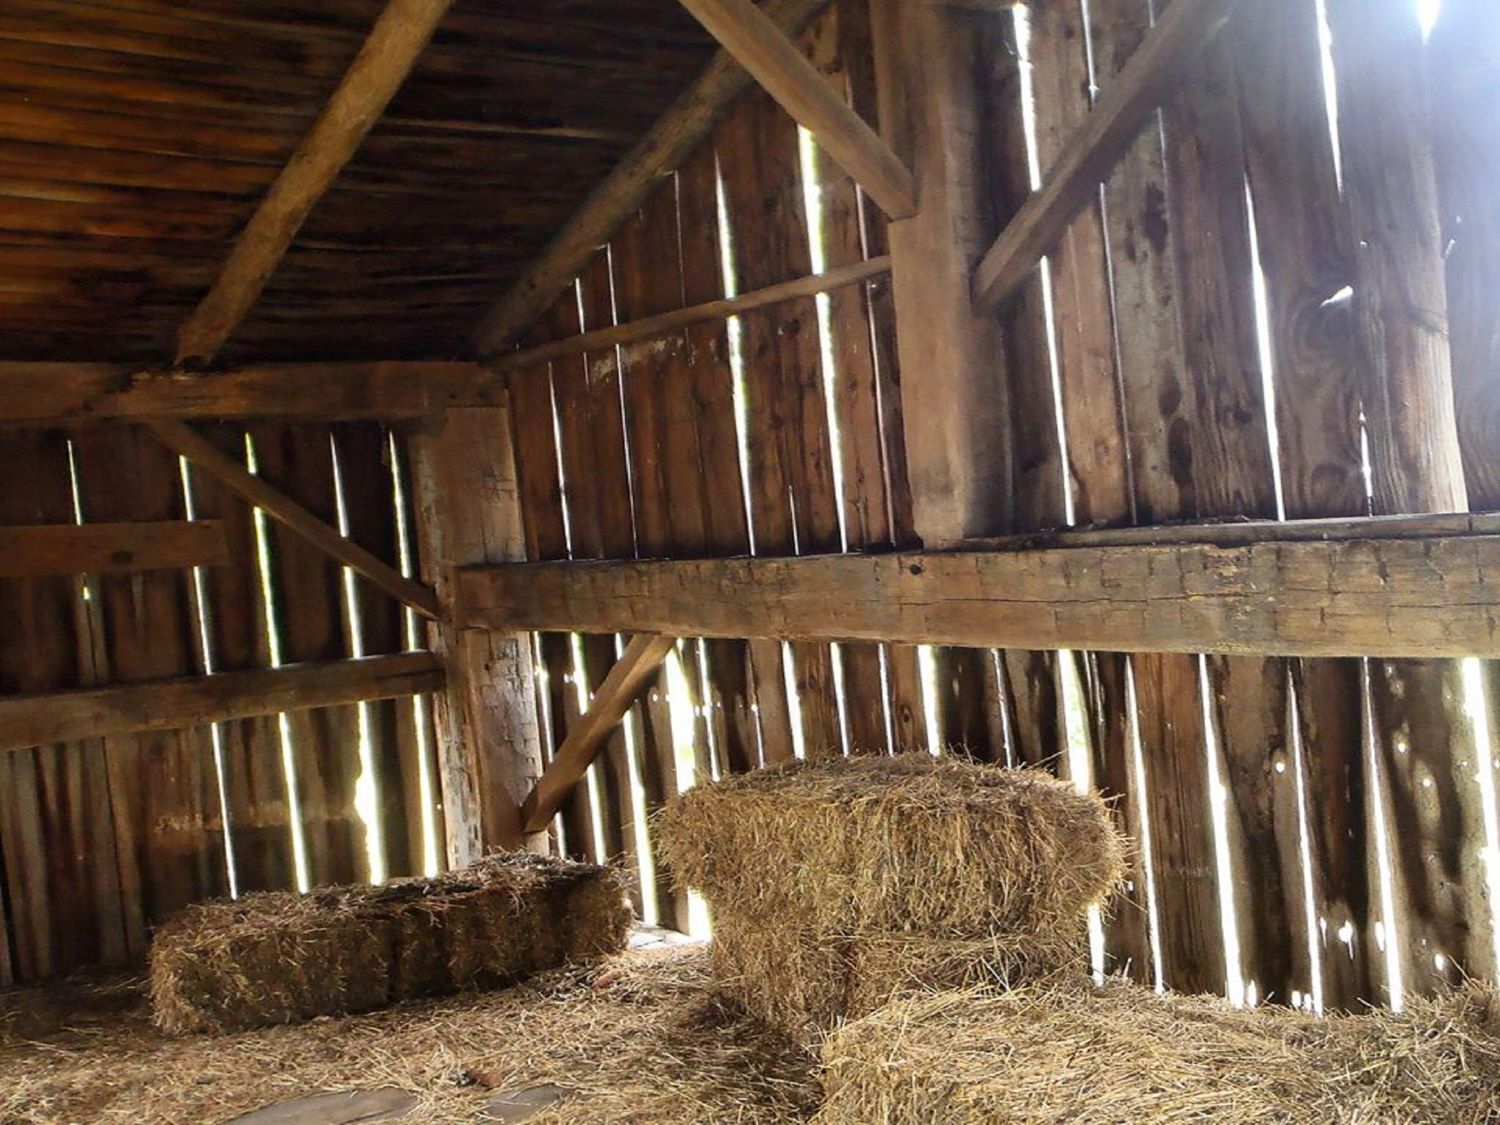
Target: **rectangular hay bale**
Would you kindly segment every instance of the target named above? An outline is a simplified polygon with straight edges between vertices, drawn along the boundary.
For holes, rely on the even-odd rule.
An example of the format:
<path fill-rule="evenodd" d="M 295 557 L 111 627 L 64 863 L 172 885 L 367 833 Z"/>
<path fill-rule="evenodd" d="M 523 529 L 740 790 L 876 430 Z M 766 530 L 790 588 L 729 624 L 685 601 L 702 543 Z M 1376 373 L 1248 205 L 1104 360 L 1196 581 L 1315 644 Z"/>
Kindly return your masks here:
<path fill-rule="evenodd" d="M 433 880 L 407 879 L 376 887 L 334 887 L 302 895 L 286 891 L 194 905 L 160 928 L 151 949 L 151 991 L 155 1023 L 166 1034 L 217 1033 L 371 1010 L 404 999 L 512 983 L 541 970 L 599 957 L 623 949 L 633 920 L 620 878 L 608 868 L 519 854 L 493 857 Z"/>

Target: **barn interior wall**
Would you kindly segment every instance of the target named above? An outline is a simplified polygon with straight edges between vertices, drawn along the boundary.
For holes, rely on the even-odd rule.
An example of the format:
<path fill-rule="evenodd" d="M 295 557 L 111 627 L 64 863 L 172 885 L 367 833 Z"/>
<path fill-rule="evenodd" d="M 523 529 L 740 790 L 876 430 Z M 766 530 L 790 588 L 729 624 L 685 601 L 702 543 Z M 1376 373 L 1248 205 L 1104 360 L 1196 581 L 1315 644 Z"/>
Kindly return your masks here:
<path fill-rule="evenodd" d="M 1462 448 L 1473 492 L 1482 489 L 1495 355 L 1483 342 L 1482 292 L 1497 253 L 1492 202 L 1474 194 L 1483 141 L 1469 129 L 1478 59 L 1464 64 L 1464 22 L 1485 18 L 1477 6 L 1452 0 L 1437 28 L 1424 28 L 1408 1 L 1271 0 L 1242 6 L 1021 293 L 1004 308 L 993 376 L 1010 401 L 1014 530 L 1354 515 L 1463 507 L 1463 485 L 1442 475 Z M 1150 982 L 1317 1007 L 1383 1002 L 1457 976 L 1494 974 L 1495 784 L 1485 716 L 1491 669 L 1470 663 L 1016 652 L 880 645 L 686 640 L 560 816 L 554 835 L 571 854 L 625 858 L 639 872 L 646 915 L 684 925 L 692 908 L 651 859 L 649 813 L 691 780 L 802 756 L 963 747 L 981 759 L 1041 766 L 1105 791 L 1142 851 L 1129 897 L 1100 929 L 1101 962 Z M 532 560 L 807 554 L 890 549 L 915 542 L 901 414 L 898 325 L 889 279 L 882 278 L 621 347 L 556 359 L 510 376 L 522 505 Z M 885 218 L 767 96 L 751 93 L 599 256 L 524 343 L 536 344 L 804 276 L 886 252 Z M 1152 26 L 1147 0 L 1095 0 L 947 14 L 998 47 L 972 73 L 991 99 L 996 229 L 1016 210 Z M 623 643 L 618 637 L 536 636 L 541 708 L 551 745 L 558 746 Z M 837 0 L 803 38 L 808 55 L 872 121 L 879 101 L 866 0 Z M 1452 340 L 1410 337 L 1411 307 L 1450 317 Z M 1456 394 L 1474 410 L 1453 424 L 1423 413 Z M 1381 483 L 1383 464 L 1417 482 L 1406 489 Z M 1428 462 L 1412 455 L 1413 433 L 1439 451 Z M 1423 391 L 1392 396 L 1382 377 Z"/>

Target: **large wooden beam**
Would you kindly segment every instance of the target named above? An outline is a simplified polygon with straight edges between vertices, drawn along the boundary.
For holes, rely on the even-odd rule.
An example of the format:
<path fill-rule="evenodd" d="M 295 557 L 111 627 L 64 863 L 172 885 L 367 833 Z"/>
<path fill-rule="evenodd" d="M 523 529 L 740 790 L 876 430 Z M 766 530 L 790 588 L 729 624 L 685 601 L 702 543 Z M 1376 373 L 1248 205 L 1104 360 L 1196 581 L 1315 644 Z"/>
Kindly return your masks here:
<path fill-rule="evenodd" d="M 466 571 L 460 575 L 460 608 L 467 623 L 478 627 L 597 632 L 644 630 L 678 636 L 894 641 L 977 648 L 1369 657 L 1500 656 L 1500 590 L 1492 580 L 1500 564 L 1500 534 L 1410 539 L 1268 540 L 1230 547 L 1198 543 L 938 553 L 706 561 L 542 564 Z"/>
<path fill-rule="evenodd" d="M 309 133 L 297 147 L 233 247 L 213 287 L 179 330 L 177 362 L 210 360 L 244 319 L 311 211 L 357 149 L 412 68 L 452 0 L 391 0 Z"/>
<path fill-rule="evenodd" d="M 989 250 L 974 273 L 973 300 L 980 309 L 993 309 L 1021 287 L 1085 205 L 1097 198 L 1099 187 L 1139 134 L 1142 126 L 1184 75 L 1187 63 L 1211 40 L 1228 19 L 1236 0 L 1174 0 L 1117 78 L 1110 83 L 1090 114 L 1046 173 L 1044 186 L 1030 197 Z"/>
<path fill-rule="evenodd" d="M 224 565 L 229 562 L 229 549 L 224 527 L 219 521 L 170 521 L 112 524 L 0 526 L 0 578 L 181 569 Z"/>
<path fill-rule="evenodd" d="M 243 718 L 439 691 L 445 681 L 440 661 L 430 653 L 403 654 L 122 685 L 74 691 L 0 697 L 0 751 L 143 732 L 176 730 Z"/>
<path fill-rule="evenodd" d="M 492 404 L 500 393 L 499 381 L 477 364 L 443 361 L 377 361 L 344 363 L 299 363 L 256 365 L 208 374 L 92 363 L 36 362 L 0 362 L 0 426 L 53 426 L 92 422 L 154 418 L 215 420 L 269 418 L 330 421 L 373 419 L 398 420 L 433 415 L 449 407 Z"/>
<path fill-rule="evenodd" d="M 531 636 L 521 631 L 458 631 L 451 612 L 452 574 L 456 566 L 517 561 L 526 558 L 509 409 L 504 401 L 496 407 L 452 410 L 437 424 L 426 424 L 410 441 L 413 487 L 424 576 L 433 583 L 446 614 L 428 630 L 431 647 L 443 657 L 448 674 L 448 689 L 434 698 L 446 847 L 450 866 L 466 866 L 492 848 L 546 847 L 545 837 L 529 840 L 521 825 L 519 808 L 543 771 L 542 735 Z"/>
<path fill-rule="evenodd" d="M 601 350 L 654 337 L 682 328 L 713 321 L 722 321 L 746 312 L 868 281 L 889 274 L 892 265 L 889 256 L 877 257 L 761 289 L 732 298 L 725 298 L 590 331 L 565 339 L 501 355 L 489 363 L 490 370 L 503 373 L 526 370 L 560 357 Z"/>
<path fill-rule="evenodd" d="M 681 0 L 684 6 L 797 122 L 812 133 L 827 154 L 862 187 L 868 196 L 892 219 L 909 218 L 916 210 L 913 174 L 796 46 L 752 0 Z"/>
<path fill-rule="evenodd" d="M 564 742 L 522 806 L 521 815 L 523 827 L 527 832 L 542 832 L 560 808 L 571 790 L 582 778 L 625 714 L 649 684 L 676 643 L 671 637 L 635 636 L 600 686 L 588 711 L 570 729 Z"/>
<path fill-rule="evenodd" d="M 431 619 L 440 617 L 439 601 L 432 590 L 403 576 L 398 570 L 350 540 L 203 438 L 185 423 L 173 421 L 147 422 L 147 428 L 169 448 L 216 478 L 227 488 L 287 526 L 324 552 L 411 608 Z"/>
<path fill-rule="evenodd" d="M 720 52 L 693 84 L 594 191 L 520 279 L 498 300 L 476 331 L 470 344 L 475 355 L 489 359 L 513 345 L 577 276 L 595 252 L 609 241 L 628 217 L 638 211 L 663 178 L 677 169 L 709 132 L 729 105 L 754 81 L 726 52 Z M 792 34 L 806 25 L 829 0 L 767 0 L 765 13 L 782 29 Z"/>
<path fill-rule="evenodd" d="M 1011 530 L 1013 499 L 1008 388 L 1003 373 L 1004 342 L 997 318 L 975 315 L 969 297 L 973 269 L 997 232 L 993 219 L 996 170 L 993 165 L 994 106 L 1003 94 L 987 76 L 992 73 L 1009 13 L 951 10 L 909 0 L 870 0 L 881 130 L 898 155 L 912 166 L 918 181 L 918 214 L 889 226 L 904 443 L 916 534 L 928 548 L 946 548 L 971 537 Z"/>

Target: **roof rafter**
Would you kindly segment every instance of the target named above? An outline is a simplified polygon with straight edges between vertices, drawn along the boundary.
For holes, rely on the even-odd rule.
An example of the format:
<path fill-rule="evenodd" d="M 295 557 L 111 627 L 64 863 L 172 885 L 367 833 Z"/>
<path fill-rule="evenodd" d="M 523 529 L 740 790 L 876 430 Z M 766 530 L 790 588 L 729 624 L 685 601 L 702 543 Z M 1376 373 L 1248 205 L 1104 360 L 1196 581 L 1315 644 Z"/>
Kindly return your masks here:
<path fill-rule="evenodd" d="M 297 147 L 235 243 L 211 289 L 179 329 L 176 362 L 209 363 L 249 313 L 310 212 L 361 144 L 417 61 L 452 0 L 390 0 L 310 131 Z"/>

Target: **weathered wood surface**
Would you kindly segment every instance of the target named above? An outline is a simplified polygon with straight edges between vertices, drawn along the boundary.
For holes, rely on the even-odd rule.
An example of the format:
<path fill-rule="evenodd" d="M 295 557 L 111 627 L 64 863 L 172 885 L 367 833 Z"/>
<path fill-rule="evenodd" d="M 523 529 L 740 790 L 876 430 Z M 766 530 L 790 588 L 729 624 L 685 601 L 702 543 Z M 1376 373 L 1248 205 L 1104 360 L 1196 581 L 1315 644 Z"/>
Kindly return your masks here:
<path fill-rule="evenodd" d="M 429 692 L 442 688 L 443 677 L 441 661 L 426 652 L 318 664 L 300 665 L 68 691 L 0 696 L 0 750 L 15 750 L 33 746 L 145 732 L 178 730 L 236 719 Z"/>
<path fill-rule="evenodd" d="M 428 628 L 429 645 L 445 661 L 449 690 L 435 697 L 438 767 L 447 860 L 454 868 L 475 861 L 491 846 L 517 847 L 526 842 L 519 830 L 517 809 L 541 770 L 541 743 L 530 638 L 518 632 L 458 633 L 452 626 L 451 612 Z M 525 558 L 510 412 L 504 408 L 476 408 L 449 412 L 440 428 L 419 433 L 412 441 L 414 497 L 424 577 L 434 584 L 444 608 L 451 607 L 453 566 Z"/>
<path fill-rule="evenodd" d="M 1265 542 L 1246 547 L 1153 547 L 692 561 L 544 564 L 462 570 L 457 577 L 463 620 L 468 627 L 594 631 L 648 630 L 669 635 L 879 640 L 981 647 L 1250 655 L 1491 656 L 1500 651 L 1500 604 L 1485 573 L 1500 562 L 1500 537 L 1476 536 L 1409 541 Z"/>
<path fill-rule="evenodd" d="M 205 374 L 172 370 L 140 369 L 112 364 L 0 362 L 0 426 L 34 426 L 155 418 L 215 420 L 275 417 L 325 420 L 417 418 L 438 413 L 448 407 L 492 404 L 502 392 L 498 379 L 478 365 L 443 361 L 258 365 Z"/>
<path fill-rule="evenodd" d="M 154 421 L 146 424 L 151 433 L 170 449 L 216 477 L 224 485 L 258 507 L 330 557 L 358 572 L 361 576 L 426 617 L 436 619 L 441 613 L 434 591 L 402 575 L 397 569 L 347 538 L 296 501 L 251 472 L 184 423 L 172 421 Z"/>
<path fill-rule="evenodd" d="M 523 829 L 528 832 L 542 832 L 560 807 L 570 789 L 578 783 L 623 717 L 655 675 L 677 642 L 671 637 L 634 637 L 601 684 L 589 709 L 571 728 L 542 777 L 522 806 L 521 818 Z"/>
<path fill-rule="evenodd" d="M 891 267 L 889 256 L 883 256 L 830 269 L 824 273 L 774 285 L 732 298 L 718 298 L 683 308 L 607 326 L 591 328 L 574 337 L 499 355 L 488 361 L 488 370 L 502 373 L 521 370 L 561 357 L 667 335 L 677 329 L 728 319 L 742 313 L 796 299 L 859 284 L 889 274 Z"/>
<path fill-rule="evenodd" d="M 855 179 L 874 203 L 894 219 L 909 218 L 915 211 L 915 186 L 911 171 L 864 120 L 752 0 L 681 0 L 684 5 L 782 107 L 817 139 L 819 145 Z"/>
<path fill-rule="evenodd" d="M 229 549 L 223 526 L 215 521 L 169 521 L 116 524 L 0 526 L 0 578 L 178 569 L 222 565 L 229 560 Z"/>
<path fill-rule="evenodd" d="M 1150 114 L 1181 80 L 1186 66 L 1208 45 L 1229 16 L 1236 0 L 1178 0 L 1164 13 L 1044 175 L 1044 186 L 1030 199 L 985 254 L 973 277 L 975 305 L 993 309 L 1027 280 L 1039 259 L 1053 247 L 1067 226 L 1095 196 L 1099 185 L 1130 148 Z"/>
<path fill-rule="evenodd" d="M 591 190 L 586 200 L 489 311 L 471 339 L 474 352 L 486 358 L 513 344 L 544 312 L 602 245 L 609 241 L 626 219 L 642 206 L 663 177 L 676 170 L 707 135 L 732 102 L 753 84 L 753 79 L 722 51 L 613 170 Z M 828 0 L 772 0 L 765 9 L 779 27 L 794 32 L 806 24 Z"/>

